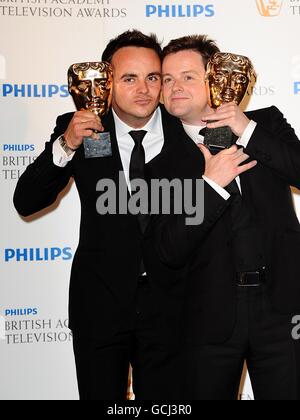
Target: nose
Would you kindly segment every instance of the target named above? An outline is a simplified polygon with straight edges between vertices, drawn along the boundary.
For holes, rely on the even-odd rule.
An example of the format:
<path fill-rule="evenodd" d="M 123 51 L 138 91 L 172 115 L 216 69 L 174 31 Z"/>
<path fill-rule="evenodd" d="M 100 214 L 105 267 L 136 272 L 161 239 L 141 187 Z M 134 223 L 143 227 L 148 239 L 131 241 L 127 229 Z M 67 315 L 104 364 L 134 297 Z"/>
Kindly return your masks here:
<path fill-rule="evenodd" d="M 138 85 L 138 89 L 137 89 L 139 93 L 146 94 L 149 92 L 149 88 L 147 82 L 145 80 L 141 80 Z"/>
<path fill-rule="evenodd" d="M 181 84 L 179 80 L 175 80 L 172 87 L 173 92 L 182 92 L 183 90 L 182 84 Z"/>

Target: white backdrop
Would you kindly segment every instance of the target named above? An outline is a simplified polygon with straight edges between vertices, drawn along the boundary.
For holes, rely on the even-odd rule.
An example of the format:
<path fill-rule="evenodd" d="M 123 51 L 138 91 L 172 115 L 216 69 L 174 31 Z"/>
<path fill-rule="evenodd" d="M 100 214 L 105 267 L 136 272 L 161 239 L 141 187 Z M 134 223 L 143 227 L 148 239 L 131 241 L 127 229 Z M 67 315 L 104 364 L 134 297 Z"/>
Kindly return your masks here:
<path fill-rule="evenodd" d="M 195 33 L 208 34 L 217 41 L 222 50 L 247 55 L 252 59 L 259 77 L 247 110 L 276 105 L 282 110 L 300 135 L 300 50 L 298 46 L 300 37 L 300 0 L 109 0 L 0 0 L 0 189 L 1 193 L 0 246 L 0 400 L 31 399 L 78 399 L 70 333 L 66 326 L 69 277 L 71 262 L 77 245 L 79 225 L 79 200 L 73 185 L 56 206 L 28 222 L 21 219 L 13 209 L 12 198 L 17 179 L 27 166 L 43 149 L 55 125 L 56 116 L 75 109 L 66 91 L 66 72 L 71 63 L 100 59 L 102 51 L 109 40 L 125 30 L 136 28 L 146 33 L 156 32 L 165 45 L 172 38 Z M 253 398 L 248 378 L 243 392 L 243 399 Z M 295 192 L 295 204 L 300 215 L 300 200 Z"/>

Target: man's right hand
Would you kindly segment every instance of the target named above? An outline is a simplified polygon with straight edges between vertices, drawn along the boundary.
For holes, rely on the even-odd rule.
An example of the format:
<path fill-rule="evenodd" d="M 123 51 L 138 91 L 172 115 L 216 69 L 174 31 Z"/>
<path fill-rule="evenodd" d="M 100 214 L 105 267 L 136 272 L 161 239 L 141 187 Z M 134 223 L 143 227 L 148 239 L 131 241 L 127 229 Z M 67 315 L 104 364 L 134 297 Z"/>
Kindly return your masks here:
<path fill-rule="evenodd" d="M 243 173 L 252 169 L 257 165 L 257 161 L 251 161 L 250 163 L 240 166 L 241 164 L 249 159 L 248 155 L 244 153 L 244 149 L 240 149 L 235 145 L 230 148 L 223 151 L 214 156 L 210 152 L 207 147 L 203 145 L 199 145 L 199 147 L 204 156 L 206 165 L 205 176 L 223 188 L 227 187 L 233 180 Z"/>
<path fill-rule="evenodd" d="M 100 118 L 96 116 L 93 112 L 89 111 L 77 111 L 74 115 L 69 125 L 67 130 L 64 135 L 67 144 L 71 149 L 75 150 L 79 148 L 83 142 L 84 137 L 93 137 L 97 138 L 94 131 L 103 132 L 104 130 Z"/>

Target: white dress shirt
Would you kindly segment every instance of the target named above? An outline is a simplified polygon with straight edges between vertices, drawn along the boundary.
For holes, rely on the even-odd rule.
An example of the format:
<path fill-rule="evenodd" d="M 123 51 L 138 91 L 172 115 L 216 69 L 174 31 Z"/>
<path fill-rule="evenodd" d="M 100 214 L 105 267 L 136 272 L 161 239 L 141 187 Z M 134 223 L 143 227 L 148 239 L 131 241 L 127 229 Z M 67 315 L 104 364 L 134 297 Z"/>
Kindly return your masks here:
<path fill-rule="evenodd" d="M 162 122 L 162 115 L 159 107 L 155 112 L 150 121 L 143 127 L 138 129 L 141 130 L 148 131 L 143 141 L 143 145 L 145 152 L 145 162 L 148 163 L 161 153 L 164 143 L 164 136 Z M 116 136 L 124 173 L 129 190 L 131 193 L 129 170 L 131 157 L 135 144 L 133 139 L 130 135 L 129 132 L 137 130 L 129 126 L 120 119 L 113 110 L 113 114 L 116 130 Z M 53 160 L 55 165 L 61 167 L 65 167 L 73 158 L 76 152 L 68 156 L 61 146 L 58 139 L 54 142 L 53 149 Z"/>
<path fill-rule="evenodd" d="M 160 154 L 164 145 L 164 136 L 162 122 L 162 115 L 159 107 L 155 112 L 150 121 L 143 127 L 138 130 L 148 131 L 143 141 L 143 145 L 145 150 L 145 160 L 147 164 L 153 159 Z M 129 126 L 121 120 L 113 109 L 113 116 L 115 121 L 116 131 L 116 136 L 124 172 L 125 177 L 129 191 L 131 192 L 129 170 L 131 157 L 134 147 L 134 141 L 128 132 L 137 130 Z M 58 139 L 53 143 L 53 161 L 56 166 L 65 167 L 73 158 L 76 152 L 68 156 L 61 146 Z M 185 130 L 188 136 L 197 144 L 204 142 L 204 137 L 199 134 L 200 130 L 204 128 L 203 126 L 192 126 L 183 124 Z M 242 137 L 236 143 L 246 148 L 257 125 L 254 121 L 250 122 Z M 202 177 L 214 190 L 226 200 L 230 199 L 230 194 L 216 183 L 204 176 Z M 239 176 L 236 180 L 241 191 L 241 186 Z"/>
<path fill-rule="evenodd" d="M 143 145 L 145 152 L 145 163 L 148 163 L 161 153 L 164 145 L 164 135 L 163 131 L 161 110 L 158 108 L 148 123 L 143 127 L 139 129 L 147 132 L 147 133 L 143 141 Z M 131 157 L 135 144 L 133 139 L 130 135 L 129 132 L 138 130 L 129 126 L 120 119 L 114 111 L 113 112 L 116 129 L 116 135 L 123 168 L 127 184 L 130 192 L 131 192 L 129 170 Z"/>
<path fill-rule="evenodd" d="M 206 126 L 194 126 L 183 124 L 185 130 L 188 136 L 197 144 L 204 144 L 204 137 L 198 133 Z M 251 120 L 248 125 L 241 138 L 239 138 L 236 144 L 245 148 L 247 147 L 250 140 L 255 130 L 257 123 Z M 213 181 L 203 175 L 203 179 L 216 191 L 226 200 L 230 199 L 230 194 L 223 188 L 221 187 Z M 236 177 L 236 181 L 241 192 L 242 193 L 240 177 Z"/>

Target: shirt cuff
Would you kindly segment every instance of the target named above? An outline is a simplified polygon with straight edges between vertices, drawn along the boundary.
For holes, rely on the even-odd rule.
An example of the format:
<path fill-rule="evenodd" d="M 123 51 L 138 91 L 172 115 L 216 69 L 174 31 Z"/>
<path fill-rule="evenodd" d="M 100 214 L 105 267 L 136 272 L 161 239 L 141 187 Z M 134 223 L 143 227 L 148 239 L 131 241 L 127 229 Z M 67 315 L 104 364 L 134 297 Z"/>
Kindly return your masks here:
<path fill-rule="evenodd" d="M 243 148 L 247 148 L 249 142 L 256 128 L 257 124 L 255 121 L 251 120 L 248 125 L 243 134 L 241 138 L 239 138 L 236 144 L 243 147 Z"/>
<path fill-rule="evenodd" d="M 206 177 L 206 176 L 202 176 L 203 180 L 209 184 L 223 199 L 227 201 L 231 196 L 225 189 L 221 187 L 213 181 Z"/>
<path fill-rule="evenodd" d="M 68 156 L 66 152 L 63 149 L 60 144 L 59 139 L 57 139 L 53 144 L 53 161 L 55 165 L 62 168 L 66 167 L 68 163 L 72 160 L 75 154 L 75 152 Z"/>

